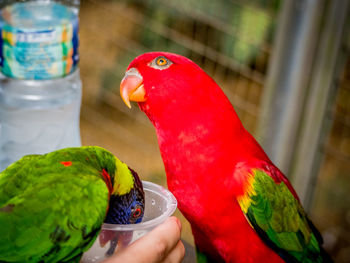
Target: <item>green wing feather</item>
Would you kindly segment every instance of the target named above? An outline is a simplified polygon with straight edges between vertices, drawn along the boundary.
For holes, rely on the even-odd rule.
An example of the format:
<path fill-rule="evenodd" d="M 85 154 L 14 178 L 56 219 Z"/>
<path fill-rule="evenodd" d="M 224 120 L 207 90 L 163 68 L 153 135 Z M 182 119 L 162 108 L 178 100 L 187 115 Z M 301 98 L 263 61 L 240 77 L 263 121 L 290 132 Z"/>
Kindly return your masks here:
<path fill-rule="evenodd" d="M 287 186 L 283 181 L 276 183 L 271 176 L 261 169 L 252 169 L 247 182 L 245 194 L 239 197 L 238 201 L 246 217 L 251 225 L 263 240 L 283 258 L 286 262 L 323 262 L 320 253 L 321 248 L 315 235 L 309 225 L 309 221 L 299 201 L 293 195 Z"/>
<path fill-rule="evenodd" d="M 93 152 L 80 152 L 78 148 L 74 151 L 61 151 L 41 156 L 37 155 L 27 156 L 9 167 L 0 174 L 0 262 L 78 262 L 82 253 L 92 245 L 98 234 L 106 214 L 108 203 L 108 190 L 105 182 L 101 180 L 99 166 L 93 160 L 97 158 Z M 72 165 L 66 166 L 61 163 L 70 161 Z M 91 160 L 87 166 L 86 158 Z"/>

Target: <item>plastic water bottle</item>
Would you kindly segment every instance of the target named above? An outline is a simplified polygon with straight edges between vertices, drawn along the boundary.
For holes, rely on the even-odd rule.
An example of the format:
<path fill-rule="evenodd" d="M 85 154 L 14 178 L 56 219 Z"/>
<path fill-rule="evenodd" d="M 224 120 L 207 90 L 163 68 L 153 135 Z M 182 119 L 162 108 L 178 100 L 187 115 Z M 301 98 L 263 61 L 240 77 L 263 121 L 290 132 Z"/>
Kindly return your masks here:
<path fill-rule="evenodd" d="M 79 1 L 64 1 L 64 4 L 59 2 L 47 1 L 7 1 L 5 6 L 1 7 L 0 22 L 1 35 L 0 40 L 0 130 L 0 171 L 23 156 L 29 154 L 41 154 L 65 147 L 81 145 L 79 123 L 82 87 L 78 67 L 78 13 Z"/>

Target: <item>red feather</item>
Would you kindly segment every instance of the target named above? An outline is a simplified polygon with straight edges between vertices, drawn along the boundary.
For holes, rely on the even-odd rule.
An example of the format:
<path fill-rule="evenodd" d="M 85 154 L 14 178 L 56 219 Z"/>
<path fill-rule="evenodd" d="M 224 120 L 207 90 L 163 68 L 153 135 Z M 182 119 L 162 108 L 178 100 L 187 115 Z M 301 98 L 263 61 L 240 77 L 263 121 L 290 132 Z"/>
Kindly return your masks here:
<path fill-rule="evenodd" d="M 70 161 L 64 161 L 60 163 L 66 167 L 68 167 L 72 165 L 72 162 Z"/>
<path fill-rule="evenodd" d="M 101 173 L 103 177 L 108 188 L 109 193 L 109 197 L 110 196 L 113 190 L 113 188 L 110 176 L 106 170 L 104 169 L 103 168 Z"/>

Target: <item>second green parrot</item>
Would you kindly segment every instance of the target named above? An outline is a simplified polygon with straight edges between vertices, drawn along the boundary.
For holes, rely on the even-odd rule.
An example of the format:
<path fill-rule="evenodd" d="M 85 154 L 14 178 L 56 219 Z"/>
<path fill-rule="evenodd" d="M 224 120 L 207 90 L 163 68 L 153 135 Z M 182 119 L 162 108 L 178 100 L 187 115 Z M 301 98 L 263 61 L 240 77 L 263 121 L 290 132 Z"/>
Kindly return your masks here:
<path fill-rule="evenodd" d="M 144 194 L 141 182 L 136 173 L 107 150 L 94 146 L 61 149 L 44 155 L 28 155 L 11 165 L 0 174 L 0 262 L 79 262 L 82 255 L 94 242 L 100 232 L 103 222 L 120 224 L 137 223 L 142 220 L 144 208 Z"/>

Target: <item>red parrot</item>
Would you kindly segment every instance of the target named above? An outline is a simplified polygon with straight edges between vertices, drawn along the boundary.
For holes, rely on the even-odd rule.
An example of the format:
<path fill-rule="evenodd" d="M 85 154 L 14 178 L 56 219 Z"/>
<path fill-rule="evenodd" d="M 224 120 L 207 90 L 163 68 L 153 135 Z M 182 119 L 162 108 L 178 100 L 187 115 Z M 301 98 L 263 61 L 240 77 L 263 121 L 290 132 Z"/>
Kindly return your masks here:
<path fill-rule="evenodd" d="M 168 186 L 177 199 L 179 209 L 191 224 L 197 250 L 197 260 L 201 262 L 332 262 L 321 246 L 322 237 L 307 216 L 294 189 L 288 180 L 271 161 L 256 140 L 244 128 L 228 98 L 214 80 L 192 61 L 182 56 L 164 52 L 151 52 L 139 56 L 131 62 L 121 83 L 120 93 L 125 103 L 130 107 L 130 101 L 136 101 L 155 127 L 161 154 L 166 172 Z"/>

